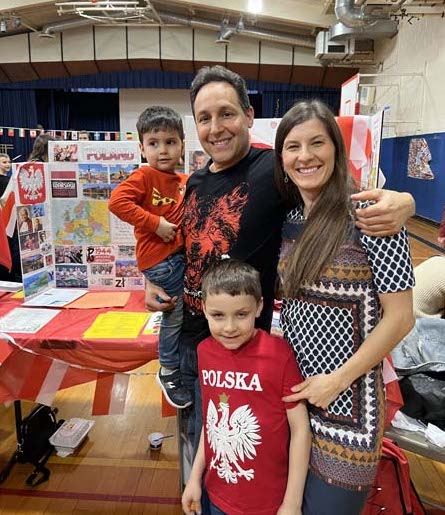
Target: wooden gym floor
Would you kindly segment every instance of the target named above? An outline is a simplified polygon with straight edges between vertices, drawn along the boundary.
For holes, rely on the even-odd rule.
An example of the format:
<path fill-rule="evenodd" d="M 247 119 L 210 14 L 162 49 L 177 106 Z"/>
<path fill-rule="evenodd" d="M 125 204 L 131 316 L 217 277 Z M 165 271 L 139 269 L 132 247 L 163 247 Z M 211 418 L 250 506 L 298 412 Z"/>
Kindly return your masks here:
<path fill-rule="evenodd" d="M 152 362 L 138 370 L 152 374 L 147 376 L 133 376 L 130 382 L 125 415 L 91 417 L 91 410 L 94 388 L 92 383 L 71 388 L 58 393 L 54 405 L 59 408 L 59 417 L 66 419 L 77 417 L 95 420 L 95 425 L 84 445 L 74 455 L 64 458 L 53 455 L 49 462 L 51 473 L 50 480 L 34 489 L 25 486 L 25 480 L 31 471 L 30 464 L 16 464 L 10 476 L 0 487 L 0 514 L 57 514 L 61 513 L 80 514 L 92 513 L 117 514 L 177 515 L 181 514 L 176 425 L 175 417 L 161 418 L 161 395 L 154 378 L 159 363 Z M 445 505 L 445 465 L 408 453 L 413 481 L 421 496 L 437 504 Z M 437 228 L 418 220 L 411 220 L 408 225 L 414 262 L 416 266 L 429 257 L 440 253 L 440 249 L 431 246 L 436 244 Z M 13 406 L 0 405 L 0 467 L 4 465 L 16 447 Z M 165 434 L 174 433 L 174 438 L 166 439 L 160 452 L 149 452 L 148 447 L 148 433 L 159 431 Z M 34 404 L 24 402 L 23 406 L 25 415 Z"/>

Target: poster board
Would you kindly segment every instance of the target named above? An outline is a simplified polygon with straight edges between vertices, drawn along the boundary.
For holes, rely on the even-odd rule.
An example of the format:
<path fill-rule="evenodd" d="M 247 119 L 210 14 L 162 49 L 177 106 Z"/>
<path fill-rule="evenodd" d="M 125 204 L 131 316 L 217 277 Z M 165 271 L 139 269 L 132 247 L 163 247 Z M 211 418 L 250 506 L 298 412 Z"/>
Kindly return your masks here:
<path fill-rule="evenodd" d="M 111 142 L 101 141 L 49 141 L 49 163 L 15 163 L 14 181 L 20 253 L 23 274 L 24 294 L 27 299 L 51 287 L 102 289 L 144 289 L 144 278 L 137 268 L 133 227 L 114 216 L 108 209 L 108 200 L 113 189 L 130 175 L 139 164 L 138 142 L 134 141 Z"/>
<path fill-rule="evenodd" d="M 357 74 L 352 77 L 343 83 L 341 87 L 341 96 L 340 105 L 339 116 L 351 116 L 359 114 L 360 110 L 359 97 L 359 90 L 360 74 Z"/>

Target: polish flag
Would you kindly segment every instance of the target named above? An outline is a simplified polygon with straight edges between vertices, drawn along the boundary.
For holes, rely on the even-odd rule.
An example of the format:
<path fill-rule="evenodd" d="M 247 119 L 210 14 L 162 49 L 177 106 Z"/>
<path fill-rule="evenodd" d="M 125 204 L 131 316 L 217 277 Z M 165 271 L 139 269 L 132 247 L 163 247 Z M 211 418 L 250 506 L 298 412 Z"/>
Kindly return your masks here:
<path fill-rule="evenodd" d="M 92 411 L 92 415 L 98 415 L 121 414 L 124 412 L 127 394 L 129 379 L 129 375 L 124 374 L 102 373 L 98 373 Z"/>
<path fill-rule="evenodd" d="M 0 216 L 0 265 L 2 265 L 10 271 L 12 267 L 12 259 L 8 240 L 6 230 L 4 223 L 3 216 Z M 0 208 L 0 215 L 2 215 L 3 210 Z"/>
<path fill-rule="evenodd" d="M 402 395 L 398 381 L 397 375 L 394 369 L 391 357 L 389 355 L 383 359 L 382 371 L 384 386 L 385 384 L 386 399 L 385 427 L 389 426 L 396 413 L 404 404 Z"/>
<path fill-rule="evenodd" d="M 17 220 L 17 216 L 15 206 L 15 199 L 13 181 L 12 176 L 0 200 L 0 204 L 2 207 L 1 214 L 6 232 L 7 236 L 12 237 L 15 229 Z"/>

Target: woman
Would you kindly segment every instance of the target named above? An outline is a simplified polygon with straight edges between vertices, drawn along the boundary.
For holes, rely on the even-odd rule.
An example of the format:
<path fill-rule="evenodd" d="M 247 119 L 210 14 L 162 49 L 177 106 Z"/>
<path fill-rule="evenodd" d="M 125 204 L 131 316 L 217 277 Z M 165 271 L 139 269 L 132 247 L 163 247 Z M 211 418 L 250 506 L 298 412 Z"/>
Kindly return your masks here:
<path fill-rule="evenodd" d="M 41 162 L 48 162 L 48 142 L 57 140 L 49 134 L 45 133 L 38 136 L 34 143 L 33 149 L 31 153 L 28 158 L 28 161 Z"/>
<path fill-rule="evenodd" d="M 276 156 L 276 179 L 284 198 L 294 207 L 288 214 L 283 230 L 283 245 L 280 266 L 284 295 L 281 316 L 281 323 L 285 337 L 292 346 L 305 381 L 292 389 L 295 393 L 286 397 L 285 402 L 307 399 L 313 435 L 310 469 L 306 485 L 303 511 L 305 515 L 319 515 L 330 514 L 355 515 L 360 513 L 374 480 L 380 454 L 384 425 L 384 391 L 380 362 L 413 326 L 412 301 L 413 272 L 406 229 L 391 237 L 368 237 L 354 228 L 351 195 L 355 190 L 352 178 L 348 170 L 346 153 L 342 137 L 333 115 L 325 105 L 318 101 L 297 103 L 284 117 L 277 131 L 275 146 Z"/>

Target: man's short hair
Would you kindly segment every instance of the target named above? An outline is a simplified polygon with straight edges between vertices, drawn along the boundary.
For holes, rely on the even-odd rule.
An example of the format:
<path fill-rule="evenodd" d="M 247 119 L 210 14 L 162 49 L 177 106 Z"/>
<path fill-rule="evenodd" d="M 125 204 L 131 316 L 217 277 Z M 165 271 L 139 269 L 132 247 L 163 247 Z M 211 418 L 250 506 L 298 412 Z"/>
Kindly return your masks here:
<path fill-rule="evenodd" d="M 184 140 L 184 131 L 181 117 L 177 112 L 170 108 L 165 106 L 151 106 L 143 111 L 139 117 L 136 125 L 140 142 L 143 143 L 143 135 L 148 132 L 157 132 L 160 130 L 168 130 L 177 132 L 181 140 Z"/>
<path fill-rule="evenodd" d="M 240 105 L 245 113 L 251 106 L 247 91 L 247 87 L 243 78 L 236 73 L 220 65 L 216 65 L 211 67 L 204 67 L 200 69 L 192 82 L 190 90 L 191 105 L 193 113 L 195 112 L 194 108 L 196 97 L 202 87 L 213 82 L 226 82 L 234 88 L 237 94 Z"/>
<path fill-rule="evenodd" d="M 231 296 L 246 295 L 252 295 L 258 304 L 260 302 L 262 295 L 260 278 L 260 274 L 254 267 L 247 263 L 234 259 L 223 259 L 223 260 L 211 266 L 205 273 L 203 277 L 202 288 L 202 299 L 204 303 L 209 295 L 226 294 Z"/>
<path fill-rule="evenodd" d="M 85 130 L 81 130 L 80 132 L 79 130 L 79 136 L 81 135 L 85 135 L 88 137 L 88 141 L 90 139 L 90 135 L 89 131 Z"/>

